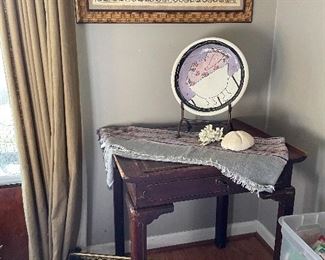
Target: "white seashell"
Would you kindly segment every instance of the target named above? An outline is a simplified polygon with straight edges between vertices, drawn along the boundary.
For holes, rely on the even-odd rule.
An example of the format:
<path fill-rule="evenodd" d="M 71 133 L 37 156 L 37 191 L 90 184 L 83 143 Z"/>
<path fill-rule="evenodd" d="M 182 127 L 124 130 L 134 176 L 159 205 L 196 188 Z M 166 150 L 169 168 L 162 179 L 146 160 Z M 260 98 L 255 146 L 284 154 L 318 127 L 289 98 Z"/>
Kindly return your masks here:
<path fill-rule="evenodd" d="M 248 149 L 254 145 L 254 138 L 248 133 L 244 131 L 231 131 L 224 136 L 221 143 L 221 147 L 225 149 L 236 151 L 240 151 Z"/>

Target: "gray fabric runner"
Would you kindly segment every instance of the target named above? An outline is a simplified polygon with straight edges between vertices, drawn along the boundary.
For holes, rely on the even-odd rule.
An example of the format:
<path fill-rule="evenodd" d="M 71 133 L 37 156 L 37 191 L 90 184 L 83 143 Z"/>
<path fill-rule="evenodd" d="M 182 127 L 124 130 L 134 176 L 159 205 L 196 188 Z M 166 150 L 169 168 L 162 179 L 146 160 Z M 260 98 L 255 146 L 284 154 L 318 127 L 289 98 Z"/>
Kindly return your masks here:
<path fill-rule="evenodd" d="M 103 151 L 107 176 L 107 183 L 110 188 L 113 183 L 113 168 L 112 154 L 124 157 L 134 159 L 181 163 L 213 166 L 220 170 L 222 174 L 228 177 L 250 191 L 258 193 L 264 191 L 273 192 L 275 184 L 288 160 L 288 151 L 283 137 L 278 137 L 264 138 L 254 137 L 255 141 L 255 145 L 247 150 L 239 152 L 235 152 L 223 149 L 218 142 L 213 143 L 206 146 L 200 145 L 198 141 L 198 132 L 182 133 L 181 138 L 176 138 L 176 131 L 170 130 L 158 129 L 130 126 L 123 127 L 104 127 L 98 130 L 99 142 Z"/>

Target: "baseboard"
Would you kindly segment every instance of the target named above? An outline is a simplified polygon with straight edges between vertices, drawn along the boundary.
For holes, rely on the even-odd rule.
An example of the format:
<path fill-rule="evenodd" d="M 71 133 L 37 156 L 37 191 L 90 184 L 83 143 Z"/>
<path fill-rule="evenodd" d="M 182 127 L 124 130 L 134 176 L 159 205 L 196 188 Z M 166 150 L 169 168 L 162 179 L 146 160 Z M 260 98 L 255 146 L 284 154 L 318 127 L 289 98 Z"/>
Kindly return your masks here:
<path fill-rule="evenodd" d="M 256 221 L 256 231 L 263 239 L 273 250 L 275 242 L 275 238 L 274 236 L 260 221 Z"/>
<path fill-rule="evenodd" d="M 214 238 L 214 227 L 210 227 L 212 228 L 207 228 L 187 231 L 165 234 L 164 235 L 150 236 L 147 239 L 147 245 L 148 249 L 158 248 L 176 245 L 191 243 L 200 241 L 209 240 Z M 252 221 L 228 224 L 227 231 L 228 236 L 233 236 L 257 232 L 265 241 L 272 249 L 274 246 L 274 242 L 275 238 L 271 233 L 262 223 L 257 220 Z M 89 252 L 92 252 L 110 254 L 114 254 L 115 249 L 114 242 L 103 244 L 90 246 L 85 249 Z M 129 241 L 125 241 L 126 251 L 129 251 Z"/>

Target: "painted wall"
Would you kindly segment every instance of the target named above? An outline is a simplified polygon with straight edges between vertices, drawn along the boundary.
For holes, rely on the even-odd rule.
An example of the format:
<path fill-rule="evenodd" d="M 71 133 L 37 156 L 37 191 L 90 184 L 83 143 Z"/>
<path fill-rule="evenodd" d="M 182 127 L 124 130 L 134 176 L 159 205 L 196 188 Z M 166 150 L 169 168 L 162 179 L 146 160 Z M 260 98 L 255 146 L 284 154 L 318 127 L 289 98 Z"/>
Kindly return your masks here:
<path fill-rule="evenodd" d="M 296 188 L 295 213 L 325 211 L 325 105 L 325 0 L 302 0 L 298 1 L 286 0 L 279 0 L 277 10 L 271 82 L 269 112 L 269 121 L 268 125 L 269 131 L 275 135 L 282 135 L 286 137 L 287 141 L 303 149 L 308 154 L 308 158 L 304 163 L 294 166 L 293 184 Z M 259 220 L 274 233 L 275 229 L 275 214 L 270 212 L 276 212 L 276 204 L 271 202 L 259 201 Z"/>
<path fill-rule="evenodd" d="M 247 59 L 250 67 L 250 82 L 246 93 L 243 98 L 234 109 L 234 114 L 259 127 L 264 127 L 266 118 L 267 93 L 270 73 L 276 1 L 255 0 L 253 24 L 174 24 L 119 25 L 99 24 L 77 25 L 78 56 L 82 101 L 82 111 L 88 181 L 88 236 L 89 244 L 99 244 L 113 241 L 113 217 L 112 194 L 106 187 L 103 161 L 101 152 L 97 143 L 96 129 L 104 125 L 117 124 L 126 124 L 144 122 L 177 122 L 179 117 L 179 108 L 172 94 L 170 87 L 170 73 L 175 59 L 181 50 L 190 43 L 201 38 L 213 36 L 225 38 L 233 42 L 240 47 Z M 175 204 L 175 213 L 162 216 L 149 227 L 148 234 L 160 234 L 214 226 L 215 204 L 215 199 L 206 199 L 199 201 L 195 201 Z M 237 222 L 253 220 L 257 218 L 257 203 L 256 195 L 244 194 L 232 198 L 229 222 Z"/>

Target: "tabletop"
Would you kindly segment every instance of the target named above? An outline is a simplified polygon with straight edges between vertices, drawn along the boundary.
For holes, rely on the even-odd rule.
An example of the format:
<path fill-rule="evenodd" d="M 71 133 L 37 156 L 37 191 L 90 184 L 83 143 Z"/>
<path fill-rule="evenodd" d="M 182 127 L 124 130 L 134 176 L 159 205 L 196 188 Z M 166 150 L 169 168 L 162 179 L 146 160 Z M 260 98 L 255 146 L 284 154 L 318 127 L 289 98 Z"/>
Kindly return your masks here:
<path fill-rule="evenodd" d="M 174 179 L 181 178 L 195 178 L 196 176 L 201 178 L 213 176 L 219 171 L 211 166 L 194 165 L 175 163 L 169 163 L 156 161 L 138 160 L 133 160 L 116 156 L 114 157 L 121 176 L 125 182 L 130 182 L 134 183 L 141 182 L 148 180 L 152 181 L 156 181 L 174 178 Z M 237 119 L 233 119 L 232 122 L 234 130 L 243 130 L 255 137 L 262 137 L 266 138 L 271 136 L 264 132 Z M 306 154 L 298 148 L 286 143 L 289 154 L 289 164 L 297 163 L 302 161 L 306 158 Z M 205 124 L 200 123 L 195 126 L 201 129 Z M 281 183 L 282 177 L 281 175 L 278 182 Z M 160 128 L 164 128 L 166 126 L 159 126 Z"/>

